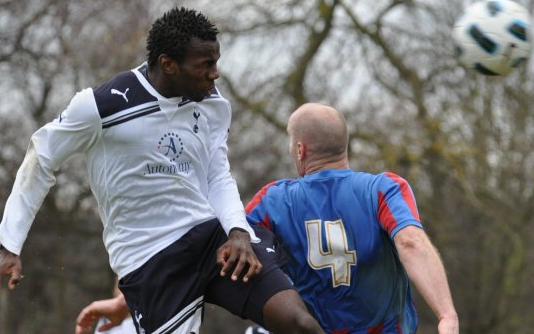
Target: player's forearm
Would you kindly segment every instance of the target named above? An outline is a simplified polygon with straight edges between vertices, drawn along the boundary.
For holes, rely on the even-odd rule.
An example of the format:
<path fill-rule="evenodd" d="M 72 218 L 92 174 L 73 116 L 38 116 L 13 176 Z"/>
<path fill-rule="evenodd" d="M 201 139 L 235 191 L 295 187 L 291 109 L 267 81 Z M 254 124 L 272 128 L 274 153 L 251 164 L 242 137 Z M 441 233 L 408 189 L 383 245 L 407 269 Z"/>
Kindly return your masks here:
<path fill-rule="evenodd" d="M 256 241 L 257 239 L 246 219 L 245 213 L 234 179 L 228 180 L 222 179 L 217 182 L 210 185 L 209 198 L 210 203 L 214 209 L 223 227 L 227 234 L 234 228 L 238 228 L 246 231 L 250 234 L 251 240 Z"/>
<path fill-rule="evenodd" d="M 250 235 L 252 241 L 259 241 L 246 219 L 245 211 L 242 203 L 240 197 L 235 179 L 231 176 L 227 154 L 226 145 L 220 145 L 219 149 L 216 150 L 210 162 L 208 177 L 208 199 L 223 227 L 227 234 L 234 228 L 239 228 L 247 231 Z"/>
<path fill-rule="evenodd" d="M 2 221 L 0 225 L 0 242 L 6 249 L 15 254 L 20 255 L 21 250 L 34 219 L 37 212 L 41 206 L 44 199 L 55 182 L 55 179 L 51 171 L 41 165 L 39 161 L 37 152 L 31 143 L 22 165 L 18 170 L 12 191 L 7 201 Z"/>
<path fill-rule="evenodd" d="M 122 293 L 123 292 L 119 292 L 114 298 L 117 308 L 123 312 L 124 318 L 126 318 L 129 314 L 129 309 L 124 296 Z"/>
<path fill-rule="evenodd" d="M 446 318 L 457 319 L 457 314 L 454 306 L 447 279 L 444 267 L 438 253 L 424 232 L 419 229 L 411 229 L 408 234 L 398 236 L 395 240 L 400 259 L 410 279 L 424 299 L 440 320 Z"/>

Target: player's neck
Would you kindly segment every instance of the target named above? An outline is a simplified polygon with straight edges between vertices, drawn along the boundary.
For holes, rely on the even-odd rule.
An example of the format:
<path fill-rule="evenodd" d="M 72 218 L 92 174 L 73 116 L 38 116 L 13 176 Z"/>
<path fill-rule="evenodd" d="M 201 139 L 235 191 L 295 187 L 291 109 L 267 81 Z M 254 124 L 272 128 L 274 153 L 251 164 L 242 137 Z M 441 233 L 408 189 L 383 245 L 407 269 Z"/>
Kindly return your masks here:
<path fill-rule="evenodd" d="M 149 67 L 147 71 L 147 78 L 149 82 L 159 94 L 167 98 L 177 97 L 178 96 L 182 96 L 173 92 L 168 82 L 169 82 L 165 77 L 163 73 L 161 72 L 157 66 Z"/>
<path fill-rule="evenodd" d="M 313 160 L 307 163 L 305 167 L 305 175 L 307 175 L 315 173 L 326 170 L 345 170 L 350 168 L 347 158 L 343 157 L 344 158 L 340 158 L 332 160 L 331 158 Z"/>

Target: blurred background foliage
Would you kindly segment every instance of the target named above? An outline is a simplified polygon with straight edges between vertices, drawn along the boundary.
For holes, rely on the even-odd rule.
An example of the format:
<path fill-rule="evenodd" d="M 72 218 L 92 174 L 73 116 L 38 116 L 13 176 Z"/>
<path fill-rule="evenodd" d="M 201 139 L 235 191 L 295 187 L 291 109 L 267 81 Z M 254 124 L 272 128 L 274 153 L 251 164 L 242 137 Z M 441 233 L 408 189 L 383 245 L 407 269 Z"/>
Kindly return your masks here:
<path fill-rule="evenodd" d="M 230 160 L 245 202 L 264 184 L 275 179 L 296 176 L 288 156 L 285 123 L 291 111 L 304 102 L 315 101 L 332 105 L 346 114 L 350 131 L 350 161 L 353 169 L 378 173 L 387 169 L 405 177 L 414 189 L 425 228 L 440 251 L 445 263 L 464 334 L 532 333 L 534 306 L 533 260 L 534 254 L 534 139 L 533 69 L 530 65 L 505 78 L 486 78 L 465 70 L 454 60 L 450 29 L 464 6 L 472 1 L 450 0 L 266 0 L 172 1 L 114 0 L 0 0 L 0 199 L 2 211 L 32 132 L 58 115 L 76 91 L 102 83 L 116 73 L 136 66 L 145 60 L 145 37 L 152 21 L 175 4 L 203 10 L 219 27 L 222 48 L 220 90 L 232 103 L 234 111 L 230 140 Z M 72 333 L 76 315 L 83 306 L 95 298 L 105 298 L 111 295 L 114 277 L 101 241 L 101 226 L 86 178 L 84 157 L 72 158 L 57 175 L 57 182 L 38 215 L 22 254 L 26 279 L 14 293 L 0 288 L 0 333 Z M 202 333 L 241 334 L 247 323 L 213 306 L 208 306 Z M 416 298 L 421 321 L 420 333 L 435 333 L 436 318 L 420 298 Z M 532 9 L 534 1 L 517 1 Z"/>

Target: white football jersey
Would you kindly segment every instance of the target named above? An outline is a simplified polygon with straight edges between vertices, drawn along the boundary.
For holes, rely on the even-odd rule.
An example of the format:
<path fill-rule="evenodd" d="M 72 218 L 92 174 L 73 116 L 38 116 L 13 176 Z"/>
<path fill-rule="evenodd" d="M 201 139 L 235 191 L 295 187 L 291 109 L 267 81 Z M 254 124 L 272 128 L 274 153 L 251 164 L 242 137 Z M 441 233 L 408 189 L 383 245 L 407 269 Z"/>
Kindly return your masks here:
<path fill-rule="evenodd" d="M 85 89 L 75 95 L 68 106 L 57 119 L 47 124 L 33 134 L 27 154 L 20 168 L 11 194 L 7 202 L 0 228 L 0 244 L 19 255 L 36 213 L 50 188 L 55 182 L 54 174 L 65 160 L 76 153 L 85 153 L 87 157 L 90 186 L 97 200 L 100 215 L 104 226 L 103 239 L 110 258 L 111 268 L 121 277 L 139 267 L 155 254 L 177 240 L 195 226 L 217 216 L 227 233 L 231 228 L 238 227 L 250 232 L 252 240 L 258 240 L 247 223 L 235 181 L 231 175 L 227 155 L 227 140 L 231 117 L 231 109 L 228 101 L 215 90 L 200 103 L 178 97 L 166 99 L 154 89 L 143 74 L 146 70 L 146 63 L 133 70 L 122 73 L 96 89 Z"/>

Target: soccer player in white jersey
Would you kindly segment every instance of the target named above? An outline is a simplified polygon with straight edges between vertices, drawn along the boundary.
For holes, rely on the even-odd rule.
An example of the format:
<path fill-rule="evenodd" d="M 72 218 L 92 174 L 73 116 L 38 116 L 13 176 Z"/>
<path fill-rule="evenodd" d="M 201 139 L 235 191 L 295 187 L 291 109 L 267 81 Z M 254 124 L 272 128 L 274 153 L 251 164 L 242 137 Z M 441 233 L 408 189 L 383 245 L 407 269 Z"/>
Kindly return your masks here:
<path fill-rule="evenodd" d="M 89 181 L 98 203 L 99 213 L 104 226 L 103 239 L 111 266 L 119 278 L 119 287 L 122 293 L 117 301 L 119 307 L 129 308 L 138 333 L 198 333 L 204 301 L 217 304 L 240 316 L 251 319 L 278 333 L 323 333 L 316 321 L 310 315 L 291 284 L 275 262 L 275 254 L 265 251 L 273 245 L 272 235 L 259 230 L 255 232 L 247 223 L 235 181 L 231 175 L 227 155 L 227 140 L 231 115 L 230 106 L 215 87 L 214 82 L 218 77 L 217 62 L 220 56 L 216 27 L 201 13 L 183 8 L 174 8 L 155 21 L 147 38 L 148 61 L 137 68 L 121 73 L 95 89 L 85 89 L 75 95 L 68 106 L 56 119 L 42 127 L 32 135 L 26 156 L 19 170 L 0 225 L 0 274 L 10 276 L 9 287 L 13 289 L 20 280 L 22 268 L 19 256 L 35 215 L 48 191 L 55 182 L 54 174 L 65 160 L 75 153 L 81 152 L 87 156 Z M 81 319 L 81 327 L 92 326 L 91 320 Z"/>

